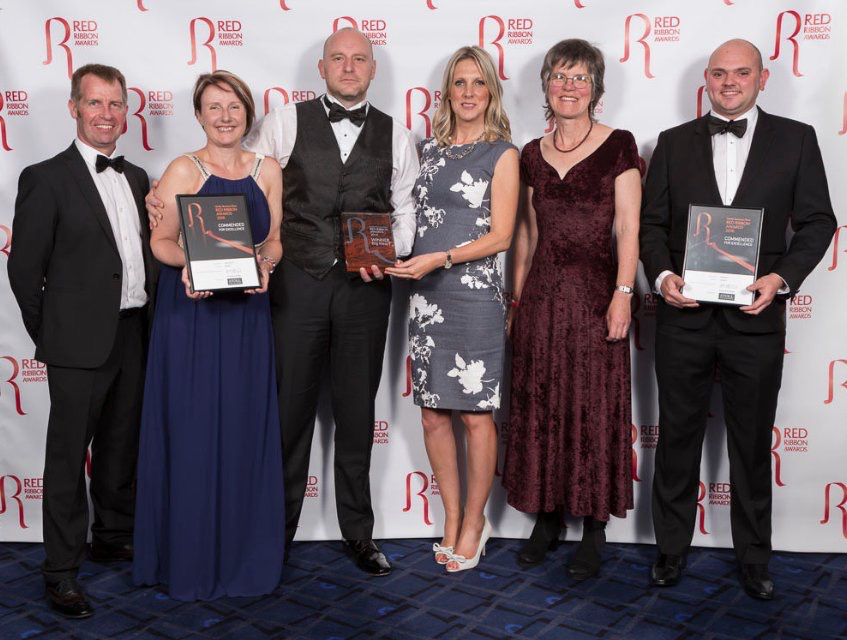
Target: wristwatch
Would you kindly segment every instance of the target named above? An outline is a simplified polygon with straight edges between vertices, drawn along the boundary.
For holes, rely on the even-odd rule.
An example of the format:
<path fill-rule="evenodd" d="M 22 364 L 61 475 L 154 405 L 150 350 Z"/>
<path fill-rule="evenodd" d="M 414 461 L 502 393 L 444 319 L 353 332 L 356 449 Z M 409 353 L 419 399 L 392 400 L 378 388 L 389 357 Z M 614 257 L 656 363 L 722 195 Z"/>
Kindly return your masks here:
<path fill-rule="evenodd" d="M 617 284 L 615 288 L 616 290 L 626 294 L 632 294 L 634 291 L 632 287 L 626 285 L 618 284 Z"/>
<path fill-rule="evenodd" d="M 453 250 L 449 250 L 445 253 L 447 253 L 447 257 L 445 262 L 443 266 L 444 269 L 449 269 L 453 266 L 452 259 L 452 255 L 451 251 Z"/>

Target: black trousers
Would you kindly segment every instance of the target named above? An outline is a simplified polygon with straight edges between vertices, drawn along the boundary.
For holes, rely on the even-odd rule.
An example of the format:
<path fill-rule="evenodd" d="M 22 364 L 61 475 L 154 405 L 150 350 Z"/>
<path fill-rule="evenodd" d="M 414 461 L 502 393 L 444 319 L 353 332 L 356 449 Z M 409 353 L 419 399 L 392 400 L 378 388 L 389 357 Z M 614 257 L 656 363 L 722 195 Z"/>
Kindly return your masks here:
<path fill-rule="evenodd" d="M 700 463 L 711 392 L 716 370 L 719 375 L 726 424 L 731 490 L 730 517 L 733 543 L 739 563 L 767 563 L 771 553 L 771 514 L 772 492 L 771 454 L 772 432 L 781 382 L 785 333 L 745 334 L 731 328 L 722 309 L 715 309 L 706 327 L 694 330 L 659 323 L 656 335 L 656 368 L 659 396 L 659 437 L 656 451 L 652 501 L 652 515 L 658 548 L 661 553 L 684 555 L 691 543 L 696 518 Z"/>
<path fill-rule="evenodd" d="M 42 569 L 46 582 L 55 582 L 76 575 L 84 557 L 89 521 L 89 511 L 85 481 L 86 453 L 91 443 L 91 470 L 90 491 L 94 514 L 92 538 L 107 545 L 121 545 L 132 543 L 134 519 L 134 489 L 144 377 L 145 349 L 143 313 L 138 311 L 120 319 L 114 345 L 106 363 L 95 369 L 80 369 L 47 365 L 47 374 L 51 405 L 48 422 L 43 488 L 43 534 L 46 556 Z"/>
<path fill-rule="evenodd" d="M 343 263 L 336 264 L 323 279 L 314 278 L 284 258 L 273 274 L 270 290 L 276 350 L 286 503 L 286 533 L 288 540 L 294 539 L 304 499 L 315 420 L 324 365 L 329 362 L 332 412 L 335 423 L 334 442 L 334 472 L 337 516 L 344 539 L 367 539 L 372 537 L 374 520 L 370 494 L 370 463 L 374 426 L 374 403 L 381 376 L 391 297 L 390 279 L 368 283 L 346 273 Z"/>

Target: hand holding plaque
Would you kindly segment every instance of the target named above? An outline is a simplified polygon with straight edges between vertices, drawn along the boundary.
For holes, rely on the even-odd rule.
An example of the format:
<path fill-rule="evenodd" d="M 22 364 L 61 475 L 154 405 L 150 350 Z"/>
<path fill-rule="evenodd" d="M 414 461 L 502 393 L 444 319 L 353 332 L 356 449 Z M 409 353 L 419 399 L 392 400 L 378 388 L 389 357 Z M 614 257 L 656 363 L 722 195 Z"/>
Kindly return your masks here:
<path fill-rule="evenodd" d="M 359 268 L 364 268 L 367 272 L 371 272 L 371 266 L 376 265 L 382 269 L 394 265 L 396 261 L 396 253 L 392 231 L 391 214 L 385 213 L 343 212 L 341 215 L 343 242 L 346 266 L 347 272 L 359 272 Z"/>

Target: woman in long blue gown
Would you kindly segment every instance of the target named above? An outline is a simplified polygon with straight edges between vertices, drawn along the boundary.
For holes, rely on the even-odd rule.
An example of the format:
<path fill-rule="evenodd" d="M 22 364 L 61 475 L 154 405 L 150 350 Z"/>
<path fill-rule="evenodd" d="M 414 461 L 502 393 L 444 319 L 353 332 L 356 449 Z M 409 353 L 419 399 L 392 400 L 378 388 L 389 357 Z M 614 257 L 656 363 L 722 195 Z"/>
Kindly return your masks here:
<path fill-rule="evenodd" d="M 194 103 L 197 118 L 208 138 L 205 147 L 171 162 L 156 191 L 165 205 L 163 218 L 153 230 L 150 246 L 161 266 L 147 369 L 138 468 L 133 577 L 136 584 L 167 584 L 170 596 L 182 600 L 206 600 L 224 596 L 252 596 L 273 592 L 281 579 L 284 548 L 284 507 L 281 451 L 270 308 L 266 292 L 268 275 L 281 256 L 280 231 L 283 178 L 277 161 L 241 150 L 241 139 L 249 129 L 256 111 L 248 87 L 235 75 L 221 71 L 200 76 L 195 86 Z M 261 288 L 245 292 L 191 293 L 187 279 L 184 253 L 179 242 L 179 221 L 174 195 L 190 193 L 246 195 L 254 242 L 258 247 Z"/>

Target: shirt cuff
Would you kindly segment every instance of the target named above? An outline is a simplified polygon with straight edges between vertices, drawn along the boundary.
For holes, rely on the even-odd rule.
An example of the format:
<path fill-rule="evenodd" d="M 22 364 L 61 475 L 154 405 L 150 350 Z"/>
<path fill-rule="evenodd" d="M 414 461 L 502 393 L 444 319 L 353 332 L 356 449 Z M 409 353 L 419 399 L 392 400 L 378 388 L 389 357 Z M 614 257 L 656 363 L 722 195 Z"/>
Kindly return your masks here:
<path fill-rule="evenodd" d="M 662 271 L 656 279 L 654 285 L 654 292 L 663 297 L 661 290 L 661 286 L 664 280 L 667 276 L 672 274 L 673 272 L 669 270 L 664 270 L 666 271 Z"/>
<path fill-rule="evenodd" d="M 403 259 L 407 257 L 412 253 L 414 241 L 414 229 L 408 229 L 403 220 L 395 219 L 392 226 L 392 231 L 394 239 L 396 258 Z"/>

